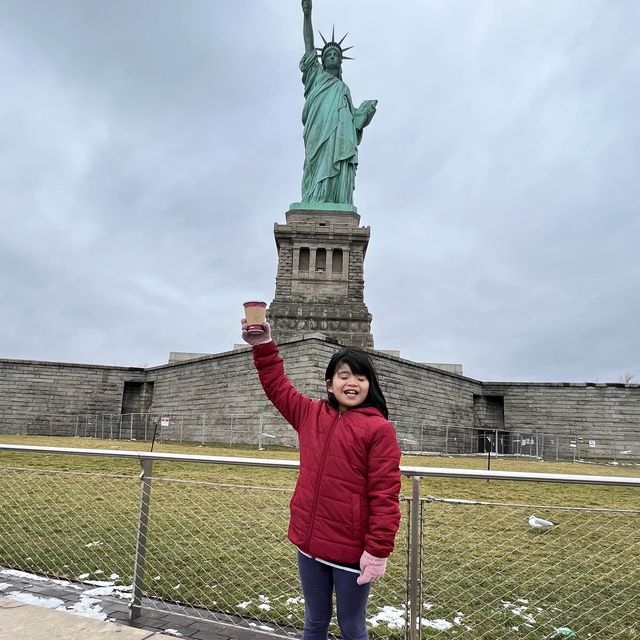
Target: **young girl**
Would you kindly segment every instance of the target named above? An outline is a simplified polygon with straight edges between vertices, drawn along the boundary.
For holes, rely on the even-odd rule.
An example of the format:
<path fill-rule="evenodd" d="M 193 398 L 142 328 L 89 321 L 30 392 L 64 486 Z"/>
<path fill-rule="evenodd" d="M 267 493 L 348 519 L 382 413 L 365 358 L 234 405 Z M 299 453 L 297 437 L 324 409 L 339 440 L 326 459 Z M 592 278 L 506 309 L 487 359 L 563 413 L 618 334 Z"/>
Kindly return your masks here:
<path fill-rule="evenodd" d="M 328 397 L 327 401 L 316 401 L 300 393 L 285 375 L 283 361 L 271 336 L 269 324 L 265 322 L 263 335 L 249 334 L 243 319 L 242 338 L 253 347 L 253 357 L 261 383 L 268 398 L 298 433 L 300 457 L 300 472 L 290 506 L 289 540 L 298 548 L 298 565 L 305 603 L 304 640 L 326 640 L 333 611 L 333 594 L 335 590 L 338 623 L 344 640 L 367 640 L 366 604 L 371 584 L 384 574 L 399 524 L 400 454 L 394 427 L 388 422 L 388 410 L 373 365 L 365 351 L 354 347 L 343 348 L 331 358 L 325 375 Z"/>

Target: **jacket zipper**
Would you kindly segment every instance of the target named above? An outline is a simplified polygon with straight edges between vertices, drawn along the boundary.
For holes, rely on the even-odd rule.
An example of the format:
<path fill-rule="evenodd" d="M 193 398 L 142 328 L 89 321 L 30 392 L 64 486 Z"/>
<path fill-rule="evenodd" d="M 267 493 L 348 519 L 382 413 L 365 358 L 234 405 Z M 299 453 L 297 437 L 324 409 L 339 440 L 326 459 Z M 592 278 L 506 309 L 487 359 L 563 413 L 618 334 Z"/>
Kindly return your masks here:
<path fill-rule="evenodd" d="M 337 424 L 342 416 L 342 412 L 338 412 L 338 415 L 333 424 L 328 434 L 322 456 L 316 483 L 314 499 L 308 531 L 306 539 L 305 546 L 308 549 L 313 529 L 319 496 L 319 488 L 324 474 L 325 462 L 328 452 L 330 441 Z"/>

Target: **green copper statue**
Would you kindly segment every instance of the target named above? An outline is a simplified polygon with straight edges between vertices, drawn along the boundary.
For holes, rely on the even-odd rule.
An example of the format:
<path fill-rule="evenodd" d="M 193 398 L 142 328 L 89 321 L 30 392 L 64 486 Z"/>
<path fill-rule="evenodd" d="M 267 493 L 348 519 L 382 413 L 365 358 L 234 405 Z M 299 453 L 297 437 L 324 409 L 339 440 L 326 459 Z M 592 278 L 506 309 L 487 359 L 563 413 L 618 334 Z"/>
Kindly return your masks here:
<path fill-rule="evenodd" d="M 302 183 L 302 203 L 339 203 L 352 205 L 356 171 L 358 162 L 358 145 L 361 140 L 363 130 L 375 115 L 377 100 L 364 101 L 358 108 L 354 108 L 348 86 L 342 80 L 341 66 L 344 59 L 348 59 L 343 53 L 352 47 L 340 47 L 346 36 L 336 43 L 334 31 L 329 42 L 321 35 L 324 45 L 321 49 L 315 47 L 311 17 L 312 0 L 302 0 L 304 19 L 303 31 L 305 46 L 305 54 L 300 62 L 305 100 L 302 118 L 304 129 L 305 158 Z"/>

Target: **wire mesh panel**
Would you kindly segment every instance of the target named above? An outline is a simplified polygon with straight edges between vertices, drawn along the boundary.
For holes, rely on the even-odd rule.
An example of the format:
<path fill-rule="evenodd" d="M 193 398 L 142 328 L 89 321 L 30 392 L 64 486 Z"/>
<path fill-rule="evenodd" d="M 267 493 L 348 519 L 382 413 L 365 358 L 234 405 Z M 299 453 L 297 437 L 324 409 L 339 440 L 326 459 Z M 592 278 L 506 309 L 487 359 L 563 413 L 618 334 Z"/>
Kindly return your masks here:
<path fill-rule="evenodd" d="M 304 605 L 298 577 L 295 548 L 286 540 L 291 490 L 199 482 L 187 482 L 153 478 L 149 532 L 146 551 L 143 606 L 147 608 L 161 607 L 161 602 L 168 601 L 177 604 L 184 615 L 224 621 L 231 615 L 243 618 L 245 622 L 259 630 L 299 635 L 303 623 Z M 404 637 L 405 615 L 404 535 L 399 533 L 399 546 L 385 579 L 374 586 L 368 608 L 368 619 L 373 637 Z M 339 630 L 334 624 L 331 631 L 337 634 Z"/>
<path fill-rule="evenodd" d="M 102 457 L 47 455 L 43 450 L 15 453 L 10 444 L 0 466 L 0 566 L 77 581 L 110 582 L 129 596 L 133 587 L 133 608 L 160 609 L 227 623 L 237 621 L 261 631 L 299 636 L 304 612 L 293 546 L 286 539 L 293 476 L 290 468 L 269 467 L 267 461 L 253 460 L 250 465 L 227 465 L 228 458 L 209 458 L 210 464 L 187 464 L 182 456 L 171 461 L 163 453 L 161 462 L 141 457 L 144 473 L 139 477 L 139 453 L 102 452 Z M 403 516 L 387 573 L 373 588 L 366 615 L 372 638 L 404 638 L 410 610 L 417 613 L 417 628 L 421 635 L 493 640 L 508 638 L 542 639 L 555 637 L 559 628 L 570 628 L 579 638 L 636 639 L 640 636 L 640 510 L 523 505 L 428 497 L 419 501 L 419 480 L 412 479 L 417 511 L 411 512 L 413 500 L 402 498 Z M 619 484 L 637 486 L 637 478 L 593 478 L 601 484 L 613 479 Z M 626 504 L 623 500 L 604 502 L 603 495 L 590 494 L 587 504 Z M 564 482 L 585 481 L 571 476 L 556 476 Z M 407 525 L 418 523 L 412 532 Z"/>
<path fill-rule="evenodd" d="M 506 638 L 552 638 L 562 628 L 569 628 L 580 638 L 636 638 L 640 632 L 640 561 L 640 511 L 506 505 L 431 498 L 423 502 L 424 518 L 421 631 L 423 638 L 454 631 L 457 638 L 496 640 Z"/>
<path fill-rule="evenodd" d="M 139 483 L 137 477 L 74 473 L 44 470 L 9 468 L 0 468 L 0 564 L 8 568 L 78 581 L 108 581 L 116 585 L 130 585 L 132 580 L 138 506 Z"/>

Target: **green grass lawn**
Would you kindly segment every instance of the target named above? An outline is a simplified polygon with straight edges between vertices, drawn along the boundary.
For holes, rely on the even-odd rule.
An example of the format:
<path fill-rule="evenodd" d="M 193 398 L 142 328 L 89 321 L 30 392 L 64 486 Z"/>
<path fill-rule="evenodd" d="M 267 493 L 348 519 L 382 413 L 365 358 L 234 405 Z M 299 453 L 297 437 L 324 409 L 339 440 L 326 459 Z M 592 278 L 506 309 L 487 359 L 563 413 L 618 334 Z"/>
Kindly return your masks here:
<path fill-rule="evenodd" d="M 423 501 L 422 596 L 422 633 L 424 637 L 488 638 L 550 638 L 556 627 L 569 626 L 583 638 L 638 638 L 640 530 L 640 492 L 634 488 L 519 482 L 429 478 L 421 480 L 421 495 L 498 503 L 505 506 Z M 296 473 L 289 470 L 232 466 L 155 462 L 144 594 L 196 606 L 253 617 L 269 627 L 300 626 L 303 612 L 292 547 L 286 539 L 288 504 Z M 95 457 L 0 452 L 0 565 L 62 577 L 104 580 L 117 573 L 117 584 L 131 584 L 140 486 L 138 462 Z M 404 631 L 395 624 L 404 616 L 407 520 L 405 516 L 387 577 L 375 586 L 369 608 L 374 636 L 403 637 Z M 559 473 L 640 476 L 640 468 L 495 458 L 491 469 Z M 148 442 L 0 436 L 1 443 L 124 450 L 149 450 Z M 242 457 L 297 459 L 297 451 L 218 448 L 185 444 L 157 443 L 154 451 Z M 404 456 L 402 465 L 486 469 L 486 458 Z M 526 521 L 532 513 L 561 523 L 550 531 L 531 530 Z M 404 480 L 403 493 L 411 495 L 410 480 Z M 582 507 L 590 510 L 565 510 L 558 507 Z M 635 510 L 626 513 L 594 510 Z"/>

